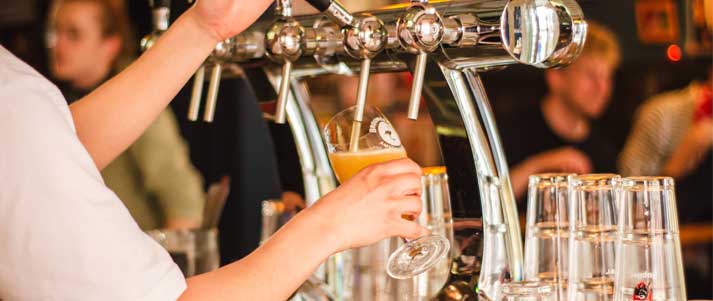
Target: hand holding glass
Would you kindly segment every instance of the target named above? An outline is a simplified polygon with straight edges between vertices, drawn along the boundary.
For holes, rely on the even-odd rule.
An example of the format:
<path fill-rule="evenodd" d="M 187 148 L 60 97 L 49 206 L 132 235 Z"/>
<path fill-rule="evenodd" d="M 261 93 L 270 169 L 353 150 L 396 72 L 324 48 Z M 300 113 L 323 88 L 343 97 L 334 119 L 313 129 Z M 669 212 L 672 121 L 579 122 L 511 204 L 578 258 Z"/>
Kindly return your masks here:
<path fill-rule="evenodd" d="M 396 132 L 390 123 L 379 110 L 371 106 L 365 106 L 362 121 L 355 121 L 354 116 L 355 107 L 349 108 L 336 114 L 327 124 L 323 130 L 329 153 L 329 158 L 338 180 L 342 183 L 349 180 L 352 176 L 369 165 L 398 159 L 406 158 L 406 153 Z M 449 241 L 441 235 L 427 235 L 406 243 L 394 252 L 389 258 L 387 265 L 387 273 L 393 278 L 404 279 L 413 277 L 428 270 L 445 257 L 450 247 Z M 413 214 L 403 213 L 402 218 L 409 220 L 417 219 Z"/>

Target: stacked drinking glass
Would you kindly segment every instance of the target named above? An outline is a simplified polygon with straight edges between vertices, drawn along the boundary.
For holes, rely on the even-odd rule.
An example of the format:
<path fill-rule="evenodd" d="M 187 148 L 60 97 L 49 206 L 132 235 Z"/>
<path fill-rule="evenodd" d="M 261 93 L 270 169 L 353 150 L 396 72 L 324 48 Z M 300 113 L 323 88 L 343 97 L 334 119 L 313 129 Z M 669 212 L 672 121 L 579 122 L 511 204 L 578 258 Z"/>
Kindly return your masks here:
<path fill-rule="evenodd" d="M 525 266 L 524 281 L 504 284 L 499 300 L 508 301 L 593 301 L 658 300 L 673 301 L 686 300 L 678 227 L 678 222 L 673 179 L 665 177 L 637 177 L 623 178 L 614 174 L 538 174 L 530 177 L 528 195 L 525 244 Z"/>

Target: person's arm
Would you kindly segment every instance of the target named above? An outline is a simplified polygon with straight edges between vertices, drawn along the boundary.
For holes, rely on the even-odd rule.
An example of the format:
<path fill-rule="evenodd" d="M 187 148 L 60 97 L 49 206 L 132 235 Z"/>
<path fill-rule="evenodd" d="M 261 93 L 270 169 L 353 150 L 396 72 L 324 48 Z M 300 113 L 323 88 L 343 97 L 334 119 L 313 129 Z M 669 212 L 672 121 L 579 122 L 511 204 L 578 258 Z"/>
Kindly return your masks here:
<path fill-rule="evenodd" d="M 589 159 L 583 152 L 571 147 L 561 147 L 563 148 L 554 149 L 530 156 L 512 168 L 510 174 L 514 194 L 518 200 L 527 192 L 530 175 L 546 172 L 560 172 L 587 173 L 591 172 L 592 167 Z"/>
<path fill-rule="evenodd" d="M 680 179 L 686 176 L 698 166 L 709 151 L 713 145 L 713 119 L 707 118 L 692 124 L 690 128 L 680 142 L 676 147 L 662 169 L 662 174 L 676 179 Z"/>
<path fill-rule="evenodd" d="M 170 109 L 165 109 L 147 129 L 141 137 L 127 150 L 135 161 L 145 190 L 156 198 L 165 222 L 163 228 L 174 229 L 199 228 L 205 201 L 202 179 L 199 173 L 191 163 L 187 146 L 181 136 L 174 115 Z"/>
<path fill-rule="evenodd" d="M 234 35 L 248 27 L 272 1 L 268 0 L 243 1 L 231 0 L 201 0 L 181 16 L 161 37 L 158 42 L 126 69 L 91 93 L 70 106 L 78 136 L 99 169 L 104 167 L 136 140 L 173 98 L 209 54 L 218 42 Z"/>
<path fill-rule="evenodd" d="M 368 167 L 312 206 L 302 211 L 255 251 L 243 259 L 212 272 L 188 278 L 188 288 L 179 299 L 184 301 L 245 300 L 286 300 L 328 256 L 341 250 L 371 244 L 391 235 L 412 238 L 427 234 L 427 230 L 415 223 L 401 218 L 401 214 L 409 212 L 417 213 L 421 211 L 420 190 L 420 168 L 408 158 Z"/>

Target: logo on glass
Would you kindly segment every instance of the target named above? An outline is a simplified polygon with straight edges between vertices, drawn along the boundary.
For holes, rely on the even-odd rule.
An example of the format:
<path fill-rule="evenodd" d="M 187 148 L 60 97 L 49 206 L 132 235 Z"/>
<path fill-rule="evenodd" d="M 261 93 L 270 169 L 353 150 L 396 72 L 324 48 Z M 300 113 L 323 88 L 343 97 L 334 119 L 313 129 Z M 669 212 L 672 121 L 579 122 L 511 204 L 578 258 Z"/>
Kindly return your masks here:
<path fill-rule="evenodd" d="M 650 292 L 650 283 L 646 283 L 642 281 L 635 287 L 632 300 L 652 300 L 652 298 Z"/>
<path fill-rule="evenodd" d="M 395 147 L 400 147 L 401 143 L 400 139 L 395 131 L 389 123 L 385 119 L 377 117 L 372 120 L 369 131 L 372 133 L 377 133 L 384 142 L 389 145 Z"/>

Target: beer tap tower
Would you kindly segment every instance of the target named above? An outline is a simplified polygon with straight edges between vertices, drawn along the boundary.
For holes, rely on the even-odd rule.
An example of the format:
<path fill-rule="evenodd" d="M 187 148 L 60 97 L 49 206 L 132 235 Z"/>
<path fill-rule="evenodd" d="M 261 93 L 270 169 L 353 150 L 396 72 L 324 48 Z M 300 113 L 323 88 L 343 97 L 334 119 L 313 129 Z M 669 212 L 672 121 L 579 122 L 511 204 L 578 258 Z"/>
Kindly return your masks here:
<path fill-rule="evenodd" d="M 291 0 L 277 0 L 277 20 L 257 24 L 217 49 L 205 65 L 232 63 L 241 65 L 260 102 L 277 105 L 264 105 L 266 116 L 273 116 L 276 123 L 288 122 L 299 157 L 306 201 L 308 206 L 336 186 L 320 131 L 309 107 L 309 94 L 304 83 L 305 79 L 326 74 L 359 74 L 358 106 L 364 108 L 369 72 L 390 72 L 411 71 L 414 76 L 408 118 L 417 119 L 422 93 L 437 132 L 441 153 L 448 171 L 455 236 L 453 243 L 451 277 L 437 297 L 441 300 L 496 300 L 503 282 L 522 280 L 522 245 L 517 213 L 506 161 L 489 102 L 479 74 L 511 64 L 520 63 L 542 68 L 562 66 L 574 60 L 583 47 L 587 26 L 579 5 L 573 0 L 449 0 L 430 3 L 423 0 L 353 15 L 336 1 L 315 0 L 307 1 L 322 12 L 316 15 L 292 16 Z M 386 275 L 377 275 L 384 267 L 357 267 L 355 258 L 347 252 L 333 255 L 311 280 L 310 291 L 321 290 L 325 293 L 314 299 L 355 300 L 359 296 L 353 293 L 369 279 L 389 279 Z M 387 284 L 378 297 L 362 296 L 364 300 L 396 300 Z M 436 296 L 420 296 L 415 299 L 428 299 Z"/>

